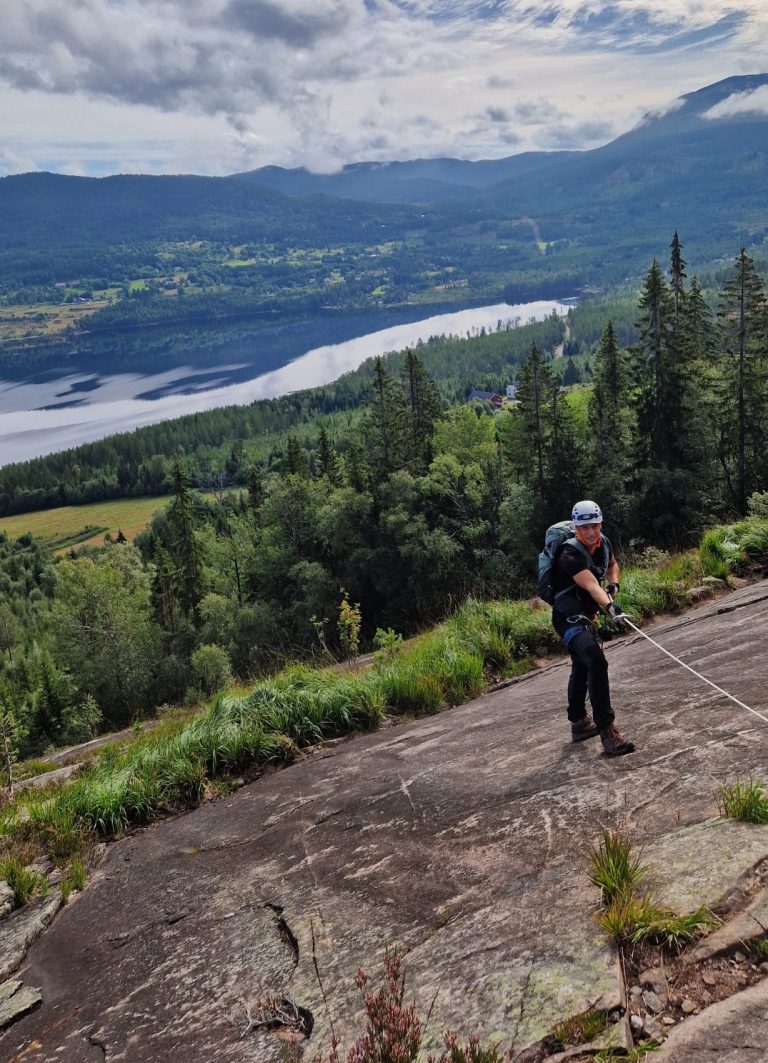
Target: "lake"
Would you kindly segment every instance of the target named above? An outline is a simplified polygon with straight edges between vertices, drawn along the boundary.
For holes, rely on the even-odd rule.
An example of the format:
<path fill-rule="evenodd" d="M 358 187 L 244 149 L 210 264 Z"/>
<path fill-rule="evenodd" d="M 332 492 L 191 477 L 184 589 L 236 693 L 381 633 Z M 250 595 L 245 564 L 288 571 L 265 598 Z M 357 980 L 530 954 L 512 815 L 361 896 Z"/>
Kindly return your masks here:
<path fill-rule="evenodd" d="M 158 373 L 124 358 L 131 371 L 119 371 L 119 357 L 107 366 L 100 358 L 98 371 L 71 365 L 24 374 L 17 372 L 0 380 L 0 465 L 25 460 L 163 420 L 218 407 L 251 402 L 325 384 L 358 367 L 365 359 L 405 348 L 438 335 L 464 335 L 482 329 L 496 329 L 498 322 L 519 324 L 542 319 L 554 312 L 565 315 L 570 304 L 551 299 L 514 305 L 503 303 L 461 310 L 395 324 L 356 336 L 340 338 L 356 326 L 350 319 L 334 322 L 338 341 L 316 346 L 318 332 L 329 334 L 328 321 L 315 331 L 310 321 L 303 324 L 301 333 L 292 337 L 292 347 L 269 348 L 270 329 L 262 329 L 251 341 L 258 347 L 258 360 L 240 338 L 238 345 L 218 344 L 216 359 L 166 368 Z M 288 361 L 266 372 L 258 370 L 276 361 Z"/>

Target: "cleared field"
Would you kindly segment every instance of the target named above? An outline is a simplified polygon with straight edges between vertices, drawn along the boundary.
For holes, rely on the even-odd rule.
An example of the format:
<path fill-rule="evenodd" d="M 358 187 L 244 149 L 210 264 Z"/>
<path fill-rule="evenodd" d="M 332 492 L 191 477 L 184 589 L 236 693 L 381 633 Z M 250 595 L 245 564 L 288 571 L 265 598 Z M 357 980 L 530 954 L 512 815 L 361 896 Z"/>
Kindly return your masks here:
<path fill-rule="evenodd" d="M 68 506 L 15 516 L 0 518 L 0 529 L 12 539 L 29 532 L 60 552 L 75 545 L 92 544 L 101 544 L 107 531 L 115 538 L 119 528 L 130 542 L 150 521 L 153 515 L 168 504 L 171 496 L 159 496 L 115 500 L 78 506 Z"/>

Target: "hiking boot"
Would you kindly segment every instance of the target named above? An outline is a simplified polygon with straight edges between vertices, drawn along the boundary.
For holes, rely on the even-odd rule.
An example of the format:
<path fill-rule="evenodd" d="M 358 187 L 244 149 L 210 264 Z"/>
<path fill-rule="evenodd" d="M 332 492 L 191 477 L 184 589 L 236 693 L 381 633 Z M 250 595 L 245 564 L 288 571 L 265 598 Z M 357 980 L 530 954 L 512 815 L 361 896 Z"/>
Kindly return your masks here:
<path fill-rule="evenodd" d="M 571 724 L 571 733 L 573 742 L 580 742 L 595 736 L 599 733 L 598 729 L 595 725 L 593 720 L 590 715 L 585 715 L 582 719 Z"/>
<path fill-rule="evenodd" d="M 609 756 L 620 756 L 629 754 L 635 751 L 635 747 L 634 743 L 623 738 L 615 725 L 612 724 L 600 731 L 601 742 L 602 742 L 604 755 Z"/>

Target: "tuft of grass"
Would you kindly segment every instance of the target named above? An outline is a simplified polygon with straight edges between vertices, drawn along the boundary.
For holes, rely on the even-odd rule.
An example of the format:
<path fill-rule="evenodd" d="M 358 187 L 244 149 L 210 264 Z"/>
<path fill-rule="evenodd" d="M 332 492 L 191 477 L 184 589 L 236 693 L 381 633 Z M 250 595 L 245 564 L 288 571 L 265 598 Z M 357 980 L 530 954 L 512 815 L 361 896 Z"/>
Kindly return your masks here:
<path fill-rule="evenodd" d="M 552 1032 L 557 1042 L 560 1051 L 571 1045 L 584 1044 L 593 1040 L 606 1029 L 608 1022 L 606 1012 L 590 1010 L 571 1017 L 555 1025 Z"/>
<path fill-rule="evenodd" d="M 613 896 L 607 906 L 598 916 L 598 923 L 619 949 L 636 943 L 636 935 L 639 927 L 646 926 L 654 917 L 656 910 L 647 896 L 639 896 L 629 889 Z"/>
<path fill-rule="evenodd" d="M 750 952 L 758 958 L 759 962 L 768 961 L 768 938 L 764 937 L 756 937 L 749 940 L 745 943 Z"/>
<path fill-rule="evenodd" d="M 705 574 L 712 575 L 725 580 L 731 573 L 744 573 L 754 564 L 764 564 L 768 558 L 768 520 L 757 518 L 751 518 L 731 525 L 714 528 L 706 533 L 699 548 L 702 564 Z"/>
<path fill-rule="evenodd" d="M 639 1063 L 647 1054 L 660 1048 L 662 1042 L 655 1039 L 651 1039 L 627 1051 L 622 1048 L 608 1047 L 597 1052 L 594 1057 L 594 1063 Z"/>
<path fill-rule="evenodd" d="M 679 951 L 693 940 L 715 928 L 720 922 L 708 908 L 702 907 L 693 912 L 681 916 L 668 909 L 657 907 L 649 903 L 642 914 L 635 931 L 633 943 L 645 942 L 661 946 L 670 951 Z"/>
<path fill-rule="evenodd" d="M 768 824 L 768 793 L 762 780 L 756 779 L 746 783 L 736 782 L 732 784 L 723 786 L 718 793 L 720 808 L 722 817 L 758 824 Z"/>
<path fill-rule="evenodd" d="M 49 886 L 47 878 L 32 869 L 25 867 L 18 857 L 10 857 L 0 862 L 0 879 L 4 879 L 14 892 L 15 906 L 20 907 L 28 903 L 35 895 L 44 896 L 48 893 Z"/>
<path fill-rule="evenodd" d="M 657 945 L 671 951 L 678 951 L 691 941 L 712 929 L 720 922 L 705 906 L 685 915 L 678 915 L 671 910 L 656 903 L 649 890 L 639 894 L 638 888 L 647 871 L 634 851 L 631 840 L 619 831 L 605 831 L 599 847 L 593 848 L 590 858 L 590 879 L 600 890 L 604 909 L 598 916 L 598 922 L 619 948 L 625 948 L 642 943 Z"/>
<path fill-rule="evenodd" d="M 630 894 L 647 872 L 647 868 L 641 864 L 639 855 L 633 853 L 634 846 L 630 839 L 618 831 L 605 830 L 598 848 L 593 847 L 590 856 L 590 880 L 600 890 L 602 903 L 607 905 Z"/>
<path fill-rule="evenodd" d="M 14 776 L 16 781 L 20 781 L 32 778 L 55 771 L 61 766 L 56 763 L 34 758 L 21 762 L 14 770 Z"/>
<path fill-rule="evenodd" d="M 68 867 L 62 876 L 61 883 L 62 898 L 66 904 L 73 891 L 82 891 L 87 881 L 87 872 L 83 863 L 77 858 L 73 858 Z"/>

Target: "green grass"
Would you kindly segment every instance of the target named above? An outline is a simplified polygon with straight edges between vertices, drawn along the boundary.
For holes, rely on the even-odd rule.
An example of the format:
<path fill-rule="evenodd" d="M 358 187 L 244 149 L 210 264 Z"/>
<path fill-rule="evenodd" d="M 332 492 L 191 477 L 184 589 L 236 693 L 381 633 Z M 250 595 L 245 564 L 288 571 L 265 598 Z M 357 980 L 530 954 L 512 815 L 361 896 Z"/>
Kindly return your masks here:
<path fill-rule="evenodd" d="M 605 830 L 598 848 L 592 848 L 590 856 L 590 880 L 600 891 L 602 903 L 607 906 L 631 893 L 647 872 L 647 868 L 641 864 L 639 856 L 633 852 L 634 847 L 630 839 L 618 831 Z"/>
<path fill-rule="evenodd" d="M 69 865 L 65 870 L 62 876 L 61 883 L 62 898 L 66 903 L 73 891 L 83 891 L 87 880 L 87 872 L 85 866 L 77 857 L 73 857 Z"/>
<path fill-rule="evenodd" d="M 0 879 L 4 879 L 13 890 L 16 906 L 20 907 L 26 904 L 36 895 L 45 896 L 48 891 L 48 882 L 46 877 L 24 866 L 19 858 L 12 856 L 0 862 Z"/>
<path fill-rule="evenodd" d="M 624 949 L 643 943 L 659 946 L 669 951 L 679 951 L 687 944 L 715 927 L 720 921 L 705 907 L 684 915 L 678 915 L 670 909 L 658 904 L 649 890 L 639 891 L 648 869 L 641 864 L 630 839 L 619 831 L 605 831 L 599 846 L 593 849 L 590 858 L 590 881 L 600 889 L 603 908 L 598 917 L 598 923 L 618 947 Z"/>
<path fill-rule="evenodd" d="M 123 746 L 104 747 L 84 774 L 57 790 L 21 796 L 15 806 L 5 811 L 0 832 L 32 841 L 62 862 L 81 852 L 93 836 L 114 836 L 134 824 L 147 822 L 164 810 L 177 810 L 197 805 L 208 793 L 212 780 L 239 773 L 251 765 L 290 762 L 300 748 L 352 732 L 373 729 L 388 715 L 421 716 L 465 701 L 483 692 L 497 673 L 529 667 L 531 653 L 543 653 L 557 644 L 546 615 L 519 603 L 470 601 L 443 625 L 409 643 L 393 660 L 378 659 L 371 668 L 352 672 L 296 666 L 255 685 L 247 694 L 220 694 L 206 711 L 194 717 L 182 716 L 164 721 L 158 728 Z"/>
<path fill-rule="evenodd" d="M 21 781 L 32 778 L 58 770 L 61 765 L 55 762 L 45 761 L 37 758 L 33 758 L 22 762 L 14 768 L 14 780 Z"/>
<path fill-rule="evenodd" d="M 555 1025 L 552 1032 L 557 1042 L 559 1052 L 570 1045 L 584 1044 L 593 1040 L 606 1029 L 608 1022 L 607 1016 L 605 1012 L 590 1010 L 581 1014 L 570 1017 Z"/>
<path fill-rule="evenodd" d="M 120 528 L 128 540 L 132 541 L 136 534 L 147 526 L 156 512 L 164 508 L 170 500 L 168 496 L 124 499 L 94 503 L 78 506 L 67 506 L 0 519 L 0 531 L 5 531 L 9 538 L 17 538 L 28 531 L 55 550 L 67 549 L 74 545 L 101 544 L 107 531 L 115 538 Z"/>
<path fill-rule="evenodd" d="M 725 579 L 731 574 L 747 574 L 753 565 L 764 565 L 768 555 L 768 520 L 757 518 L 751 518 L 732 525 L 715 528 L 706 533 L 700 546 L 699 550 L 705 574 Z"/>
<path fill-rule="evenodd" d="M 740 821 L 758 824 L 768 824 L 768 793 L 762 780 L 756 779 L 745 783 L 737 782 L 722 787 L 718 793 L 722 818 L 729 818 Z"/>

